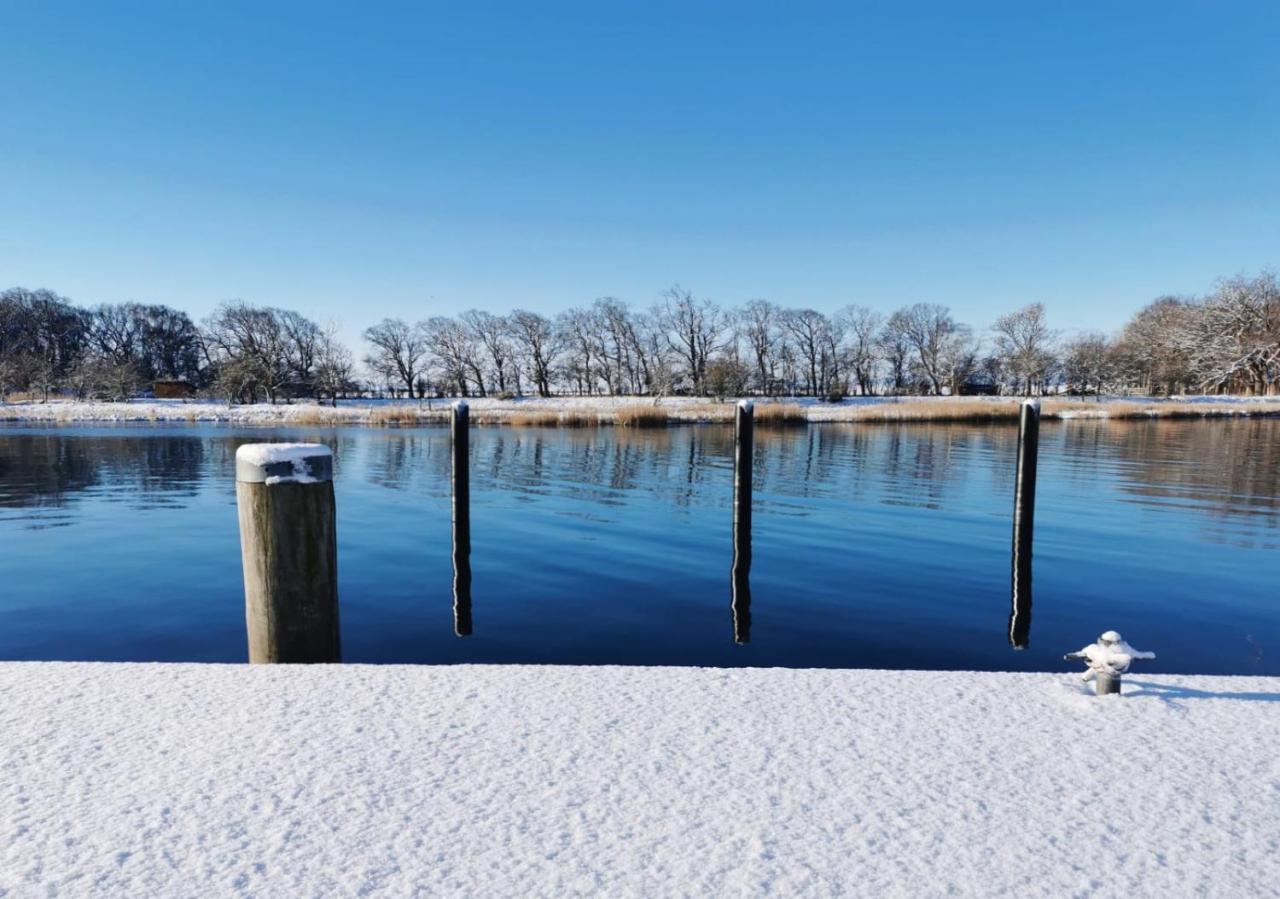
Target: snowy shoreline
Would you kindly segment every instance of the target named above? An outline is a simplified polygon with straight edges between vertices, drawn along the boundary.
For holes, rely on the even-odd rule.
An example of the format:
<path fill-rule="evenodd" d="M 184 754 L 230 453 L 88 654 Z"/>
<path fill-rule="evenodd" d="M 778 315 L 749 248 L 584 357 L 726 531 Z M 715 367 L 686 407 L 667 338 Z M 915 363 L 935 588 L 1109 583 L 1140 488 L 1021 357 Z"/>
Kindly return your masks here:
<path fill-rule="evenodd" d="M 1280 678 L 1130 674 L 1125 697 L 1094 698 L 1068 674 L 524 666 L 261 666 L 9 662 L 0 666 L 0 818 L 8 827 L 0 852 L 0 895 L 613 895 L 1028 895 L 1237 896 L 1269 894 L 1280 881 L 1276 804 L 1280 793 Z"/>
<path fill-rule="evenodd" d="M 212 401 L 142 400 L 118 403 L 65 401 L 8 403 L 0 406 L 0 422 L 63 425 L 87 423 L 221 423 L 245 426 L 407 426 L 445 422 L 452 400 L 439 399 L 427 401 L 342 401 L 336 408 L 305 400 L 289 404 L 228 405 Z M 472 423 L 538 426 L 590 426 L 616 423 L 630 412 L 648 413 L 659 423 L 729 422 L 735 401 L 673 396 L 657 401 L 642 397 L 565 397 L 545 399 L 531 397 L 511 400 L 470 398 Z M 1016 420 L 1019 398 L 961 397 L 857 397 L 835 404 L 809 398 L 756 400 L 758 416 L 767 416 L 771 410 L 788 423 L 823 422 L 856 422 L 967 421 Z M 1260 398 L 1215 396 L 1162 399 L 1114 397 L 1097 400 L 1046 398 L 1043 402 L 1043 418 L 1060 420 L 1280 416 L 1280 397 Z"/>

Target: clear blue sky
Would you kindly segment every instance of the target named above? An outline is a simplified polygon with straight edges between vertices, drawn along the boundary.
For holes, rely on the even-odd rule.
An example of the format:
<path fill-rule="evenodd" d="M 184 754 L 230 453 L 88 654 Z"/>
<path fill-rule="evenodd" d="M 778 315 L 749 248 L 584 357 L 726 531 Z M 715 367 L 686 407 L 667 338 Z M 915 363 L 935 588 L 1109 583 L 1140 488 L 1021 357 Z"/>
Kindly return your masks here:
<path fill-rule="evenodd" d="M 40 3 L 0 4 L 4 67 L 0 82 L 0 285 L 48 286 L 84 303 L 133 299 L 171 303 L 201 316 L 227 297 L 280 305 L 340 323 L 347 336 L 386 314 L 412 318 L 472 308 L 557 310 L 611 294 L 645 306 L 674 281 L 729 305 L 757 296 L 829 310 L 855 301 L 885 309 L 920 300 L 945 303 L 978 328 L 1006 309 L 1042 300 L 1059 328 L 1117 327 L 1136 306 L 1162 293 L 1204 293 L 1216 277 L 1280 263 L 1280 4 L 1162 3 L 856 4 L 480 4 Z"/>

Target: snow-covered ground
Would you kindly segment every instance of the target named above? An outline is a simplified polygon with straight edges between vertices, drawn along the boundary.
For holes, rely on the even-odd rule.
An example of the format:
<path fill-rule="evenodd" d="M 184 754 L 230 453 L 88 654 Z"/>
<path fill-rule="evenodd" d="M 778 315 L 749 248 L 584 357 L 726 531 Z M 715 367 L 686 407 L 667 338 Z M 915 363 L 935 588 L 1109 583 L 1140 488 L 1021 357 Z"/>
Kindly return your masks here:
<path fill-rule="evenodd" d="M 445 421 L 452 401 L 344 401 L 335 408 L 310 401 L 232 406 L 210 401 L 140 400 L 128 402 L 28 402 L 0 404 L 0 421 L 63 424 L 98 422 L 159 422 L 222 423 L 251 426 L 405 424 Z M 657 402 L 646 397 L 559 397 L 547 399 L 529 397 L 509 400 L 470 398 L 473 423 L 498 423 L 537 416 L 594 417 L 607 424 L 619 409 L 657 408 L 672 421 L 731 421 L 735 402 L 689 397 L 666 397 Z M 1016 417 L 1019 399 L 1007 397 L 855 397 L 836 404 L 809 398 L 757 400 L 757 405 L 777 404 L 798 407 L 809 421 L 886 421 L 961 418 Z M 1201 415 L 1280 414 L 1280 397 L 1201 396 L 1165 398 L 1107 397 L 1102 401 L 1048 397 L 1043 404 L 1045 418 L 1094 418 L 1181 414 Z"/>
<path fill-rule="evenodd" d="M 749 669 L 510 667 L 236 666 L 0 663 L 0 896 L 566 896 L 774 895 L 941 896 L 1276 896 L 1280 870 L 1280 679 L 1130 674 L 1124 697 L 1093 698 L 1071 675 Z"/>

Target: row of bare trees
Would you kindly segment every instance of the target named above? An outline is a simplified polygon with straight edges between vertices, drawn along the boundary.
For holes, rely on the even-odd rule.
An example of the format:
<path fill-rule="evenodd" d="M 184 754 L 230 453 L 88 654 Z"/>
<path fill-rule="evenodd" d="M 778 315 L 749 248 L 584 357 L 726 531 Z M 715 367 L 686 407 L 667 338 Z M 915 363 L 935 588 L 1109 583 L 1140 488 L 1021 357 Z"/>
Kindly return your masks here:
<path fill-rule="evenodd" d="M 125 397 L 157 379 L 180 379 L 231 400 L 248 402 L 310 395 L 332 400 L 354 392 L 403 396 L 626 395 L 807 395 L 834 398 L 849 394 L 970 393 L 1032 394 L 1060 390 L 1083 394 L 1132 391 L 1147 393 L 1226 392 L 1261 394 L 1280 392 L 1280 293 L 1274 273 L 1222 280 L 1206 298 L 1162 297 L 1140 310 L 1116 337 L 1087 332 L 1065 340 L 1050 326 L 1044 306 L 1035 303 L 1001 316 L 980 332 L 957 320 L 943 304 L 915 303 L 887 313 L 854 304 L 830 314 L 756 299 L 728 309 L 676 285 L 645 309 L 608 296 L 551 317 L 522 308 L 505 315 L 476 310 L 412 322 L 388 318 L 366 329 L 363 373 L 330 327 L 323 327 L 295 311 L 227 302 L 198 326 L 183 312 L 163 306 L 130 303 L 81 308 L 47 290 L 0 292 L 0 396 L 19 388 L 47 396 L 57 389 L 83 396 Z"/>
<path fill-rule="evenodd" d="M 413 323 L 388 318 L 363 332 L 370 351 L 365 360 L 368 371 L 390 390 L 409 396 L 517 394 L 640 395 L 659 396 L 675 392 L 723 396 L 739 394 L 841 396 L 851 393 L 958 392 L 982 371 L 1004 373 L 1004 368 L 981 356 L 981 341 L 944 306 L 920 303 L 885 315 L 864 306 L 849 306 L 831 315 L 807 308 L 791 309 L 757 298 L 736 309 L 725 309 L 678 286 L 666 291 L 658 304 L 638 311 L 610 296 L 551 318 L 525 309 L 503 316 L 471 310 L 455 318 L 436 317 Z M 1022 356 L 1049 357 L 1053 335 L 1045 325 L 1043 307 L 1032 306 L 999 320 L 997 345 L 1020 359 L 1007 369 L 1028 389 L 1044 387 L 1050 371 L 1022 361 Z"/>

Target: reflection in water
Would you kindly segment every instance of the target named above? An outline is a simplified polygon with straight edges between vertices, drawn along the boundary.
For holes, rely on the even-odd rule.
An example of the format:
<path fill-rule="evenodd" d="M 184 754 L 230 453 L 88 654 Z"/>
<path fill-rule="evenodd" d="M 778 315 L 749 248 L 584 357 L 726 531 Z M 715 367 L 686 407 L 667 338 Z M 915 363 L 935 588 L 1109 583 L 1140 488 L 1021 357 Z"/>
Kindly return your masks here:
<path fill-rule="evenodd" d="M 6 435 L 0 430 L 0 509 L 59 509 L 89 494 L 141 510 L 181 507 L 196 494 L 206 466 L 206 441 L 167 435 L 164 440 L 144 437 L 67 439 L 57 433 Z M 30 528 L 74 521 L 71 515 L 17 515 Z"/>
<path fill-rule="evenodd" d="M 457 552 L 455 548 L 453 559 L 454 574 L 453 581 L 453 593 L 454 631 L 457 636 L 468 636 L 472 634 L 471 568 L 469 554 Z"/>
<path fill-rule="evenodd" d="M 749 644 L 751 629 L 751 597 L 750 584 L 752 520 L 752 502 L 754 422 L 743 406 L 736 413 L 736 432 L 734 450 L 733 541 L 733 560 L 731 570 L 731 607 L 733 618 L 734 643 Z"/>
<path fill-rule="evenodd" d="M 1024 649 L 1028 647 L 1031 624 L 1032 600 L 1032 560 L 1029 546 L 1025 553 L 1020 551 L 1016 541 L 1012 554 L 1011 595 L 1011 611 L 1008 624 L 1008 640 L 1015 649 Z"/>
<path fill-rule="evenodd" d="M 1032 558 L 1008 543 L 1017 433 L 1010 425 L 829 425 L 757 432 L 753 455 L 754 519 L 735 521 L 730 579 L 733 643 L 724 639 L 723 526 L 734 496 L 734 434 L 722 426 L 563 430 L 476 428 L 470 434 L 477 558 L 471 559 L 471 533 L 451 527 L 449 431 L 445 428 L 260 431 L 216 427 L 0 429 L 0 658 L 239 659 L 243 651 L 242 585 L 235 562 L 234 451 L 244 441 L 317 439 L 335 449 L 345 637 L 357 661 L 406 661 L 1048 668 L 1059 662 L 1058 650 L 1106 627 L 1148 634 L 1184 669 L 1218 673 L 1276 673 L 1280 626 L 1273 596 L 1280 567 L 1280 420 L 1233 421 L 1045 422 L 1041 434 L 1034 646 L 1031 636 Z M 464 642 L 452 635 L 472 633 L 472 571 L 485 587 L 486 627 Z M 430 614 L 452 601 L 454 632 Z"/>

